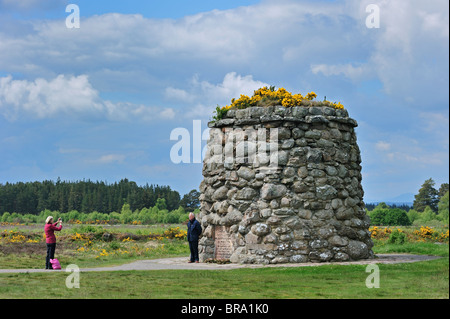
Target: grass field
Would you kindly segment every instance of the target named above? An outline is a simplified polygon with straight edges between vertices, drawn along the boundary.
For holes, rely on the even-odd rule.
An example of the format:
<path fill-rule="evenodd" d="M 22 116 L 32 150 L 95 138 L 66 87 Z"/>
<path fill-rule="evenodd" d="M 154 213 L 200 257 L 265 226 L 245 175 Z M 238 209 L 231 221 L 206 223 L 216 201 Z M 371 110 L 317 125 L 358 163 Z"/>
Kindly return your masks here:
<path fill-rule="evenodd" d="M 380 264 L 380 288 L 367 289 L 365 282 L 368 275 L 365 265 L 327 265 L 315 267 L 246 269 L 224 270 L 199 270 L 193 271 L 173 270 L 103 272 L 89 272 L 80 274 L 80 288 L 68 289 L 65 284 L 68 274 L 63 272 L 18 274 L 0 274 L 0 298 L 87 298 L 178 299 L 190 298 L 194 299 L 227 298 L 257 299 L 320 298 L 415 298 L 419 299 L 436 298 L 449 298 L 449 250 L 448 243 L 436 243 L 429 241 L 406 242 L 401 244 L 390 243 L 385 239 L 375 239 L 374 253 L 389 253 L 393 252 L 436 255 L 443 258 L 429 261 L 404 264 Z M 181 238 L 183 234 L 173 226 L 155 227 L 151 228 L 126 226 L 109 232 L 115 234 L 115 239 L 108 242 L 93 237 L 89 245 L 89 239 L 72 239 L 83 228 L 66 229 L 62 235 L 60 251 L 62 263 L 78 263 L 80 267 L 119 264 L 141 258 L 145 259 L 189 255 L 185 240 L 175 237 L 174 232 Z M 16 243 L 3 244 L 3 251 L 0 255 L 0 264 L 2 268 L 26 268 L 23 264 L 28 257 L 30 267 L 36 262 L 42 263 L 42 256 L 27 252 L 5 253 L 5 246 L 15 246 Z M 26 229 L 19 233 L 32 238 L 33 229 Z M 77 251 L 83 247 L 87 247 L 88 251 Z M 128 252 L 123 254 L 114 252 L 119 250 Z M 103 248 L 106 253 L 102 257 Z M 27 243 L 36 245 L 40 243 Z"/>
<path fill-rule="evenodd" d="M 185 225 L 177 225 L 140 226 L 128 225 L 118 226 L 66 225 L 61 232 L 57 232 L 57 241 L 56 256 L 63 265 L 75 264 L 82 268 L 117 265 L 140 259 L 149 259 L 184 256 L 189 255 L 189 248 L 186 239 Z M 41 226 L 35 225 L 27 226 L 13 225 L 0 231 L 0 269 L 38 269 L 45 268 L 46 245 Z"/>

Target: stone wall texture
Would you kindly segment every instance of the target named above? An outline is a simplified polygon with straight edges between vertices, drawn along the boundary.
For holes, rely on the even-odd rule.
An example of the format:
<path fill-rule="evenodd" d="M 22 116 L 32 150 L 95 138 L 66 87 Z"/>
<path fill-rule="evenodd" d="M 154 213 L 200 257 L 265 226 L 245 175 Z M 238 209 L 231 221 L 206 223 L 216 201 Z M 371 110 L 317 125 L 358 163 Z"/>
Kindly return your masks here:
<path fill-rule="evenodd" d="M 210 132 L 203 164 L 203 180 L 200 186 L 201 211 L 198 217 L 202 225 L 203 233 L 199 242 L 200 260 L 204 261 L 210 259 L 227 259 L 236 263 L 290 263 L 348 261 L 373 258 L 372 243 L 368 229 L 370 221 L 365 212 L 361 182 L 361 158 L 354 129 L 357 125 L 356 121 L 349 117 L 346 110 L 328 107 L 312 101 L 309 106 L 286 108 L 280 106 L 258 107 L 229 111 L 223 119 L 209 123 Z"/>

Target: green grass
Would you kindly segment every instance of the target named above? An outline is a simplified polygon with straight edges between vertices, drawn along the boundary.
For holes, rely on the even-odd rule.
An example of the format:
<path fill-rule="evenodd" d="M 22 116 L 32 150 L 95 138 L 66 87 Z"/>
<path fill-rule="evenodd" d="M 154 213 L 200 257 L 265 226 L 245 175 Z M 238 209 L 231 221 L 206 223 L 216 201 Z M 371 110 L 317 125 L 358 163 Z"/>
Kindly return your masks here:
<path fill-rule="evenodd" d="M 373 250 L 375 254 L 400 253 L 414 254 L 423 255 L 431 255 L 445 257 L 449 258 L 449 244 L 438 244 L 430 242 L 409 242 L 402 244 L 390 244 L 385 241 L 378 240 L 374 240 L 374 245 Z"/>
<path fill-rule="evenodd" d="M 184 231 L 185 226 L 179 225 L 162 225 L 140 226 L 123 225 L 117 226 L 76 225 L 72 227 L 67 227 L 56 235 L 58 239 L 55 257 L 60 261 L 62 265 L 75 264 L 82 268 L 100 267 L 124 264 L 141 259 L 149 259 L 189 256 L 189 249 L 187 241 L 182 239 L 171 239 L 163 238 L 159 240 L 149 240 L 148 235 L 153 234 L 162 235 L 167 229 L 178 227 Z M 45 267 L 46 245 L 42 240 L 37 243 L 27 243 L 23 242 L 0 244 L 0 269 L 40 269 Z M 129 242 L 118 239 L 109 242 L 101 240 L 104 232 L 125 236 L 140 235 L 141 239 Z M 15 226 L 12 230 L 36 238 L 42 238 L 39 232 L 40 228 L 34 226 Z M 69 238 L 77 233 L 83 234 L 91 238 L 91 243 L 86 246 L 87 240 L 78 240 L 74 241 Z M 84 251 L 78 251 L 80 247 Z"/>
<path fill-rule="evenodd" d="M 118 249 L 111 249 L 111 243 L 105 243 L 95 244 L 97 251 L 91 251 L 83 253 L 75 252 L 76 248 L 62 248 L 57 245 L 56 256 L 62 265 L 75 264 L 82 268 L 104 267 L 108 266 L 119 265 L 137 260 L 189 256 L 189 247 L 187 241 L 175 240 L 162 240 L 155 243 L 156 247 L 145 251 L 145 243 L 118 243 L 121 249 L 129 249 L 126 247 L 137 247 L 136 251 L 130 250 L 130 254 L 120 254 L 98 257 L 99 251 L 104 248 L 113 253 Z M 38 269 L 45 268 L 46 249 L 45 245 L 41 244 L 39 250 L 35 247 L 32 253 L 3 254 L 0 250 L 0 269 Z"/>
<path fill-rule="evenodd" d="M 194 271 L 170 270 L 110 272 L 96 272 L 80 273 L 80 288 L 68 289 L 65 285 L 67 273 L 0 274 L 0 298 L 93 298 L 184 299 L 237 298 L 242 299 L 333 298 L 449 298 L 449 270 L 447 257 L 436 260 L 407 264 L 379 265 L 380 273 L 380 288 L 369 289 L 364 285 L 368 274 L 364 265 L 329 265 L 316 267 L 278 268 Z"/>
<path fill-rule="evenodd" d="M 68 273 L 62 272 L 54 272 L 19 274 L 0 274 L 0 298 L 28 298 L 32 299 L 49 298 L 87 298 L 184 299 L 237 298 L 241 299 L 338 298 L 389 298 L 414 299 L 449 298 L 449 245 L 430 242 L 408 242 L 404 244 L 388 244 L 386 240 L 375 240 L 374 253 L 402 253 L 436 255 L 443 258 L 423 262 L 396 264 L 380 264 L 380 288 L 367 289 L 365 283 L 368 274 L 365 265 L 326 265 L 314 267 L 288 267 L 224 270 L 200 270 L 194 271 L 174 270 L 102 272 L 85 272 L 80 274 L 80 289 L 68 289 L 65 284 Z M 63 265 L 74 263 L 81 267 L 96 267 L 122 264 L 138 259 L 159 258 L 190 255 L 186 241 L 174 240 L 164 240 L 159 242 L 156 248 L 144 253 L 145 242 L 123 242 L 117 241 L 113 244 L 100 241 L 93 243 L 99 249 L 103 247 L 113 252 L 112 246 L 126 249 L 138 244 L 137 252 L 129 255 L 112 255 L 95 259 L 96 251 L 79 254 L 67 243 L 67 247 L 57 249 L 57 254 Z M 0 268 L 42 268 L 45 251 L 41 253 L 0 254 Z M 129 232 L 145 234 L 149 232 L 163 231 L 163 228 L 147 229 L 143 227 L 124 227 L 116 230 L 120 232 Z"/>

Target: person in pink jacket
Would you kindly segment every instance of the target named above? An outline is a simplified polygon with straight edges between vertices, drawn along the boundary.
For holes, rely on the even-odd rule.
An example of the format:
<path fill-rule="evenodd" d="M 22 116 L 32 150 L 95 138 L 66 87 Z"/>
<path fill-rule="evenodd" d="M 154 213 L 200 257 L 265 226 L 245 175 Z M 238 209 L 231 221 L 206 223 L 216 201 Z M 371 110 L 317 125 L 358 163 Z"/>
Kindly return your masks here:
<path fill-rule="evenodd" d="M 57 222 L 53 224 L 53 218 L 52 216 L 48 216 L 46 220 L 45 229 L 46 242 L 47 246 L 46 267 L 45 269 L 53 269 L 51 263 L 50 264 L 50 259 L 54 259 L 54 257 L 56 246 L 56 237 L 54 233 L 56 231 L 61 231 L 62 227 L 62 221 L 60 217 Z M 60 226 L 57 226 L 59 222 Z"/>

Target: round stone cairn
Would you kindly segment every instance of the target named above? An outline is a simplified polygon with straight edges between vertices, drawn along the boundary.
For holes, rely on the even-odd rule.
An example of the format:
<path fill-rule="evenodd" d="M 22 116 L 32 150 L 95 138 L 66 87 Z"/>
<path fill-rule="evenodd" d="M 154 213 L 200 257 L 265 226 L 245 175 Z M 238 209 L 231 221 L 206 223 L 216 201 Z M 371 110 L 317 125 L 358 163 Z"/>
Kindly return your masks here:
<path fill-rule="evenodd" d="M 305 106 L 286 108 L 281 106 L 255 107 L 243 109 L 232 109 L 220 120 L 209 123 L 210 132 L 203 164 L 203 180 L 200 185 L 200 197 L 201 209 L 198 218 L 202 225 L 203 233 L 199 243 L 200 261 L 226 259 L 234 263 L 256 263 L 260 264 L 349 261 L 373 258 L 373 243 L 369 232 L 370 218 L 366 215 L 361 182 L 361 158 L 354 128 L 358 126 L 356 121 L 348 116 L 347 110 L 330 107 L 324 102 L 311 101 Z"/>

